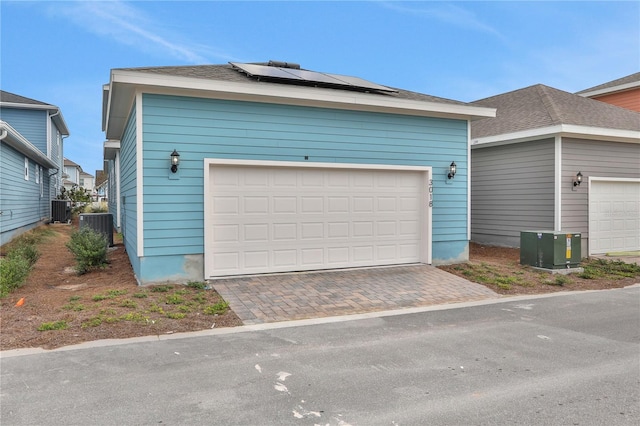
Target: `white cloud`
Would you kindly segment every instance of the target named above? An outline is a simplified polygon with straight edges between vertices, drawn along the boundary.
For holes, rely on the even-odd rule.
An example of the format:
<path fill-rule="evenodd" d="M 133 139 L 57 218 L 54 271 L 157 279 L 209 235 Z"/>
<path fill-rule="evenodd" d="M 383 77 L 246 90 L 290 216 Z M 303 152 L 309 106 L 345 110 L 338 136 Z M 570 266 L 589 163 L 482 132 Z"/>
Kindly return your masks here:
<path fill-rule="evenodd" d="M 419 17 L 430 18 L 465 29 L 488 33 L 502 38 L 500 32 L 493 27 L 483 22 L 471 11 L 462 7 L 450 3 L 432 2 L 418 2 L 419 7 L 411 7 L 399 2 L 388 1 L 378 3 L 387 8 L 399 12 Z"/>
<path fill-rule="evenodd" d="M 230 56 L 213 50 L 207 46 L 186 40 L 179 34 L 160 34 L 156 29 L 168 27 L 161 22 L 155 22 L 141 9 L 121 1 L 103 1 L 55 2 L 55 6 L 50 7 L 49 12 L 56 15 L 61 15 L 87 31 L 103 37 L 110 38 L 122 44 L 165 57 L 169 56 L 184 62 L 195 64 L 208 63 L 211 56 L 228 60 Z"/>

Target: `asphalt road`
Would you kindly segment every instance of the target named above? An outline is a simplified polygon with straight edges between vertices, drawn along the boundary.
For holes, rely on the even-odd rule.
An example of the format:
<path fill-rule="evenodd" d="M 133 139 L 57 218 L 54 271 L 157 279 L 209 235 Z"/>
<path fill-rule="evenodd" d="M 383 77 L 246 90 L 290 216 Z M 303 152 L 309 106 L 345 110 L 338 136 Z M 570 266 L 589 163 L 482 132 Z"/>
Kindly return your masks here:
<path fill-rule="evenodd" d="M 269 326 L 220 331 L 197 337 L 131 343 L 22 355 L 11 352 L 2 353 L 0 383 L 1 425 L 15 425 L 507 425 L 640 425 L 640 286 L 624 289 L 536 298 L 505 299 L 500 302 L 406 314 L 301 326 Z"/>

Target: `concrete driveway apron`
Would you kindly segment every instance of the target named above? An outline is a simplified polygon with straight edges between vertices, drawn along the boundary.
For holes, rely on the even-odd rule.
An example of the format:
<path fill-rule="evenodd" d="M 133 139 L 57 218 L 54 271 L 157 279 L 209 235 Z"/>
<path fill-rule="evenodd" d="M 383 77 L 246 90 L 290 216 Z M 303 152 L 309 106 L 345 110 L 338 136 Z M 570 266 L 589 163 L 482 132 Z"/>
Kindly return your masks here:
<path fill-rule="evenodd" d="M 211 284 L 246 325 L 253 324 L 344 315 L 480 300 L 500 297 L 500 295 L 485 287 L 428 265 L 409 265 L 393 267 L 266 275 L 215 280 Z"/>

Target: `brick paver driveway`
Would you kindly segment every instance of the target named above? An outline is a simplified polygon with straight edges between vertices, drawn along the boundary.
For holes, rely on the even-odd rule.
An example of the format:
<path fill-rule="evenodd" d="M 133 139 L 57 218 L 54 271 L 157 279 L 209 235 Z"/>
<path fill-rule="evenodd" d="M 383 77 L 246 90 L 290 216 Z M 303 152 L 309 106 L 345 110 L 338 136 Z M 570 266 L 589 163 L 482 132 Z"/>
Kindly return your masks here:
<path fill-rule="evenodd" d="M 245 324 L 252 324 L 353 314 L 478 300 L 501 297 L 496 293 L 483 286 L 458 277 L 428 265 L 410 265 L 404 266 L 304 273 L 278 274 L 214 280 L 213 286 Z"/>

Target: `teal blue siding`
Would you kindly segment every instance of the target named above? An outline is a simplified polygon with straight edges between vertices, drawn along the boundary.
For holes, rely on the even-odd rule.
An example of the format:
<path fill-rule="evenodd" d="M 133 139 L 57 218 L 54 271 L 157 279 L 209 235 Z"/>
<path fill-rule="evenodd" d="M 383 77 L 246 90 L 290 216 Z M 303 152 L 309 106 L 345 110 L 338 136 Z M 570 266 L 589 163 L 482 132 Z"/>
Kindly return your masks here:
<path fill-rule="evenodd" d="M 137 128 L 136 115 L 136 108 L 134 107 L 129 118 L 121 143 L 121 188 L 122 230 L 125 248 L 129 256 L 135 275 L 140 278 L 140 260 L 138 252 L 137 240 L 138 236 L 137 221 L 137 158 L 136 143 L 137 139 L 136 132 Z"/>
<path fill-rule="evenodd" d="M 0 175 L 0 225 L 0 245 L 4 244 L 21 233 L 35 227 L 50 216 L 50 199 L 48 195 L 49 186 L 46 178 L 49 172 L 47 168 L 41 168 L 39 177 L 43 186 L 41 195 L 40 183 L 36 183 L 36 169 L 40 166 L 30 159 L 28 160 L 29 174 L 29 179 L 25 181 L 25 156 L 4 143 L 0 143 L 0 159 L 2 171 Z"/>
<path fill-rule="evenodd" d="M 3 142 L 0 145 L 0 212 L 0 244 L 4 244 L 20 234 L 42 223 L 51 217 L 51 199 L 55 197 L 55 185 L 57 170 L 44 167 L 29 157 L 28 162 L 28 180 L 25 180 L 25 155 Z M 49 153 L 47 140 L 48 116 L 46 111 L 11 108 L 0 108 L 0 117 L 41 152 L 57 163 L 62 164 L 61 149 Z M 55 134 L 55 126 L 51 126 Z"/>
<path fill-rule="evenodd" d="M 47 156 L 47 127 L 48 115 L 47 111 L 39 110 L 20 109 L 8 108 L 0 108 L 0 116 L 2 120 L 8 123 L 18 132 L 28 140 L 43 153 Z"/>
<path fill-rule="evenodd" d="M 467 122 L 462 120 L 430 118 L 316 108 L 145 94 L 143 98 L 144 202 L 144 256 L 185 255 L 202 255 L 204 250 L 203 159 L 208 158 L 295 161 L 319 162 L 427 166 L 433 167 L 433 261 L 464 258 L 467 248 Z M 180 152 L 180 164 L 177 179 L 169 179 L 169 155 L 174 149 Z M 448 184 L 446 174 L 452 160 L 456 162 L 459 171 Z M 121 169 L 130 173 L 136 168 L 124 164 L 125 152 Z M 132 162 L 130 154 L 125 157 Z"/>

